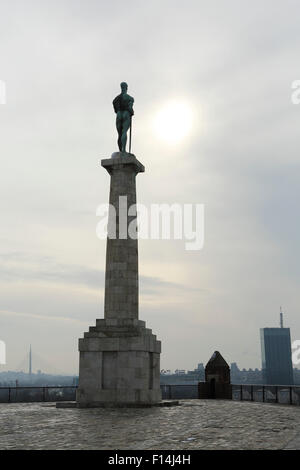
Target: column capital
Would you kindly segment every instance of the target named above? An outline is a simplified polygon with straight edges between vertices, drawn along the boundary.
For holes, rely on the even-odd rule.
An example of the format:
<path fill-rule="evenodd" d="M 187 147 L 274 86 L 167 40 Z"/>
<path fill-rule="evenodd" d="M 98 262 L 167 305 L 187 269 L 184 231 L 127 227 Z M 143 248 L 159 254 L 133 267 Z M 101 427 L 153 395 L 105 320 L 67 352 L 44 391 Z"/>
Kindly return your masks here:
<path fill-rule="evenodd" d="M 113 153 L 111 158 L 107 159 L 101 159 L 101 166 L 105 168 L 110 175 L 115 170 L 119 170 L 125 167 L 131 166 L 136 174 L 145 171 L 145 168 L 139 160 L 132 154 L 119 152 Z"/>

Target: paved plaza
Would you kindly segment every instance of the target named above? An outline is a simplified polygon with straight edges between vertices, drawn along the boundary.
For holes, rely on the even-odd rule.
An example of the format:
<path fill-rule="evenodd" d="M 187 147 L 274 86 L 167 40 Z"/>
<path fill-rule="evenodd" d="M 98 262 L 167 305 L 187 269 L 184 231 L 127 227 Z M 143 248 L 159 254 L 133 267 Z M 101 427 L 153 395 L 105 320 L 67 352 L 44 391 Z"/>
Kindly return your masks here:
<path fill-rule="evenodd" d="M 218 400 L 182 400 L 180 406 L 169 407 L 105 409 L 78 409 L 74 408 L 58 409 L 52 403 L 34 403 L 0 404 L 0 449 L 66 449 L 139 450 L 147 449 L 151 450 L 238 449 L 300 449 L 300 407 L 294 406 Z"/>

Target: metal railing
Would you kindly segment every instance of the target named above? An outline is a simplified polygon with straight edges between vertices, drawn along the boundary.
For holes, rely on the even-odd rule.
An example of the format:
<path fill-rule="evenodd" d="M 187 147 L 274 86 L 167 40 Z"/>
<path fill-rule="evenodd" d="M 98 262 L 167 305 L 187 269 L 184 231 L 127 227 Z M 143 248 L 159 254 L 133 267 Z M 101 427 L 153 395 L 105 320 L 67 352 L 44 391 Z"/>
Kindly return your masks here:
<path fill-rule="evenodd" d="M 162 394 L 162 399 L 197 399 L 198 397 L 198 384 L 165 384 L 160 386 Z"/>
<path fill-rule="evenodd" d="M 232 384 L 232 400 L 272 403 L 300 405 L 300 386 L 272 385 Z M 189 399 L 198 398 L 198 385 L 184 385 L 179 384 L 173 385 L 168 384 L 164 385 L 161 385 L 162 397 L 164 399 Z"/>
<path fill-rule="evenodd" d="M 0 387 L 0 403 L 34 402 L 45 402 L 68 401 L 74 401 L 76 398 L 76 392 L 77 386 L 49 386 L 41 387 L 20 386 L 16 387 Z M 162 397 L 164 399 L 194 399 L 198 398 L 198 384 L 192 385 L 180 384 L 178 385 L 161 385 Z"/>
<path fill-rule="evenodd" d="M 17 387 L 0 387 L 0 403 L 34 402 L 46 402 L 69 401 L 74 401 L 76 397 L 76 386 L 53 386 L 37 387 L 19 386 Z"/>
<path fill-rule="evenodd" d="M 236 401 L 247 401 L 296 405 L 300 406 L 300 386 L 270 385 L 232 384 L 232 399 Z M 56 386 L 34 387 L 0 387 L 0 403 L 48 402 L 69 401 L 74 401 L 76 398 L 76 392 L 77 386 Z M 161 384 L 162 399 L 198 399 L 198 384 L 191 385 L 183 384 L 172 385 L 168 384 L 165 385 Z"/>
<path fill-rule="evenodd" d="M 269 403 L 274 403 L 296 405 L 300 406 L 300 386 L 290 385 L 292 386 L 284 385 L 261 385 L 241 384 L 237 385 L 233 384 L 232 387 L 232 399 L 242 401 L 251 401 Z"/>

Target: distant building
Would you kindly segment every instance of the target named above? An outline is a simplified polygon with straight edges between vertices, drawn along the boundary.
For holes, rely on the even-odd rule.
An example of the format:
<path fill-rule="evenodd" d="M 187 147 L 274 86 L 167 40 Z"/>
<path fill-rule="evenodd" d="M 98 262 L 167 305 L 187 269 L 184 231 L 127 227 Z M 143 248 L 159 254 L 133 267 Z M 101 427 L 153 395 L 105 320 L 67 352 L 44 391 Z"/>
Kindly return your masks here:
<path fill-rule="evenodd" d="M 280 328 L 262 328 L 260 331 L 262 359 L 262 365 L 263 381 L 265 384 L 290 385 L 294 384 L 293 374 L 290 329 L 283 327 L 282 312 L 281 313 Z"/>
<path fill-rule="evenodd" d="M 26 372 L 4 371 L 0 373 L 0 386 L 5 387 L 13 387 L 17 386 L 22 387 L 26 386 L 37 387 L 44 386 L 42 387 L 53 386 L 70 386 L 74 385 L 74 376 L 53 375 L 44 373 L 39 371 L 37 374 L 33 373 L 30 375 Z"/>
<path fill-rule="evenodd" d="M 186 374 L 185 370 L 182 370 L 176 369 L 175 372 L 176 375 L 185 375 Z"/>
<path fill-rule="evenodd" d="M 256 368 L 257 369 L 250 369 L 246 370 L 244 367 L 241 371 L 238 367 L 236 363 L 231 363 L 231 383 L 236 384 L 262 384 L 263 382 L 262 375 L 262 371 Z"/>
<path fill-rule="evenodd" d="M 195 385 L 200 381 L 204 381 L 204 366 L 200 363 L 196 369 L 187 371 L 183 370 L 176 369 L 174 373 L 169 370 L 162 370 L 160 376 L 160 383 L 163 385 L 172 384 L 177 385 L 175 384 Z"/>

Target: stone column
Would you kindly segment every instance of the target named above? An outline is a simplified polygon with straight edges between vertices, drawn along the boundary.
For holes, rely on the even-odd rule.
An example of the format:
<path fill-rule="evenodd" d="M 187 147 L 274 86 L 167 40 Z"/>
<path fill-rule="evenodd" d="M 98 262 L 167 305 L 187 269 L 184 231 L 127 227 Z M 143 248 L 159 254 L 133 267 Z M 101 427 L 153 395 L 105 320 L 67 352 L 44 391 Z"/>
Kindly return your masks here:
<path fill-rule="evenodd" d="M 128 208 L 136 204 L 136 175 L 140 172 L 145 172 L 144 166 L 133 156 L 121 156 L 101 161 L 101 165 L 107 170 L 111 177 L 110 194 L 109 202 L 112 209 L 109 215 L 109 226 L 115 239 L 108 237 L 107 242 L 105 289 L 105 306 L 104 310 L 105 318 L 123 318 L 138 319 L 138 242 L 135 231 L 135 238 L 130 237 L 130 232 L 134 232 L 134 228 L 136 225 L 136 210 L 132 215 L 128 216 Z"/>
<path fill-rule="evenodd" d="M 101 164 L 111 176 L 110 203 L 113 207 L 109 214 L 109 235 L 107 240 L 104 318 L 96 320 L 96 326 L 90 327 L 89 332 L 84 333 L 84 338 L 79 340 L 80 361 L 79 382 L 77 393 L 77 406 L 82 407 L 111 406 L 133 406 L 154 404 L 161 401 L 160 382 L 160 358 L 161 344 L 152 333 L 138 317 L 138 240 L 134 235 L 136 226 L 136 214 L 134 210 L 127 219 L 126 215 L 129 208 L 136 203 L 136 175 L 140 172 L 144 172 L 144 166 L 131 154 L 117 153 L 110 159 L 102 160 Z"/>

